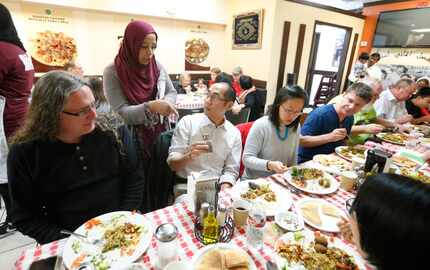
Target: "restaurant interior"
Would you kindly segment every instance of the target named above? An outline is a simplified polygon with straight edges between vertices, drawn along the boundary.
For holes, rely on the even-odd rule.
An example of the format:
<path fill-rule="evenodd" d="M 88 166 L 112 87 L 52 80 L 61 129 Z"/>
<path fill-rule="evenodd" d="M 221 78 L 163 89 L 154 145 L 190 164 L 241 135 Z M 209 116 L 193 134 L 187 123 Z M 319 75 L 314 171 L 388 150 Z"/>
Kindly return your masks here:
<path fill-rule="evenodd" d="M 112 0 L 1 0 L 0 57 L 0 269 L 28 270 L 185 269 L 279 269 L 426 269 L 425 252 L 419 245 L 430 239 L 425 229 L 429 225 L 430 187 L 430 0 L 424 0 L 160 0 L 156 1 Z"/>

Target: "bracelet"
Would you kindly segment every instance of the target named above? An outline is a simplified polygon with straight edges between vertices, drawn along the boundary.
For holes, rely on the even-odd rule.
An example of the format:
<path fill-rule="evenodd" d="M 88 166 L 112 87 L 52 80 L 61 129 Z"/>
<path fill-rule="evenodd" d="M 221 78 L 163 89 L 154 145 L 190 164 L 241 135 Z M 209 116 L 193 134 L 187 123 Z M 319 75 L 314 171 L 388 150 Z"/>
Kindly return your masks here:
<path fill-rule="evenodd" d="M 269 162 L 271 161 L 267 161 L 266 166 L 267 171 L 271 172 L 269 171 L 271 171 L 269 167 Z"/>

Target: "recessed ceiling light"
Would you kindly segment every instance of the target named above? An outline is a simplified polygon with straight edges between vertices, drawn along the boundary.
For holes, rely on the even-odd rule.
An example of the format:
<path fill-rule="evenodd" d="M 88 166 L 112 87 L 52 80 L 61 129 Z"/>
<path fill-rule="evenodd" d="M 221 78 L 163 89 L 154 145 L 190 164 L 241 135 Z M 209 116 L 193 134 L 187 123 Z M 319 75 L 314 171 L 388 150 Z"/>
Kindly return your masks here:
<path fill-rule="evenodd" d="M 420 33 L 430 32 L 430 28 L 420 28 L 418 29 L 414 29 L 410 30 L 413 32 Z"/>

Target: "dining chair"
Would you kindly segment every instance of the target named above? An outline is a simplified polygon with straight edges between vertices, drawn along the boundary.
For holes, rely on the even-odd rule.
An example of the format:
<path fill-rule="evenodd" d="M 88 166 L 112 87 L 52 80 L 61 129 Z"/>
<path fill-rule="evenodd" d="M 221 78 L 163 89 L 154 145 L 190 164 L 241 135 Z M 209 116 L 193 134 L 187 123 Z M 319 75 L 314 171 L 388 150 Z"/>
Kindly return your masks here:
<path fill-rule="evenodd" d="M 248 122 L 251 108 L 247 107 L 248 108 L 243 108 L 238 114 L 234 114 L 231 110 L 226 112 L 226 119 L 230 121 L 235 126 L 239 124 Z"/>

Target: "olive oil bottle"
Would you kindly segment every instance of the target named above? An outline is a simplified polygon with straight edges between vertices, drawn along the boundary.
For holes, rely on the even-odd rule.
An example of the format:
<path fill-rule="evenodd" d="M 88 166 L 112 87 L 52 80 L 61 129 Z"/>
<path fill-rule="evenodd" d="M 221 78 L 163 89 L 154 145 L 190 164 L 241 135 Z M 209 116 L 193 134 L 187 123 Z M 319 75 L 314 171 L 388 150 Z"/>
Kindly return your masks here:
<path fill-rule="evenodd" d="M 208 213 L 206 217 L 204 218 L 203 223 L 203 242 L 205 245 L 217 243 L 218 241 L 219 232 L 218 227 L 218 223 L 216 217 L 215 218 L 214 208 L 211 204 L 208 209 Z"/>

